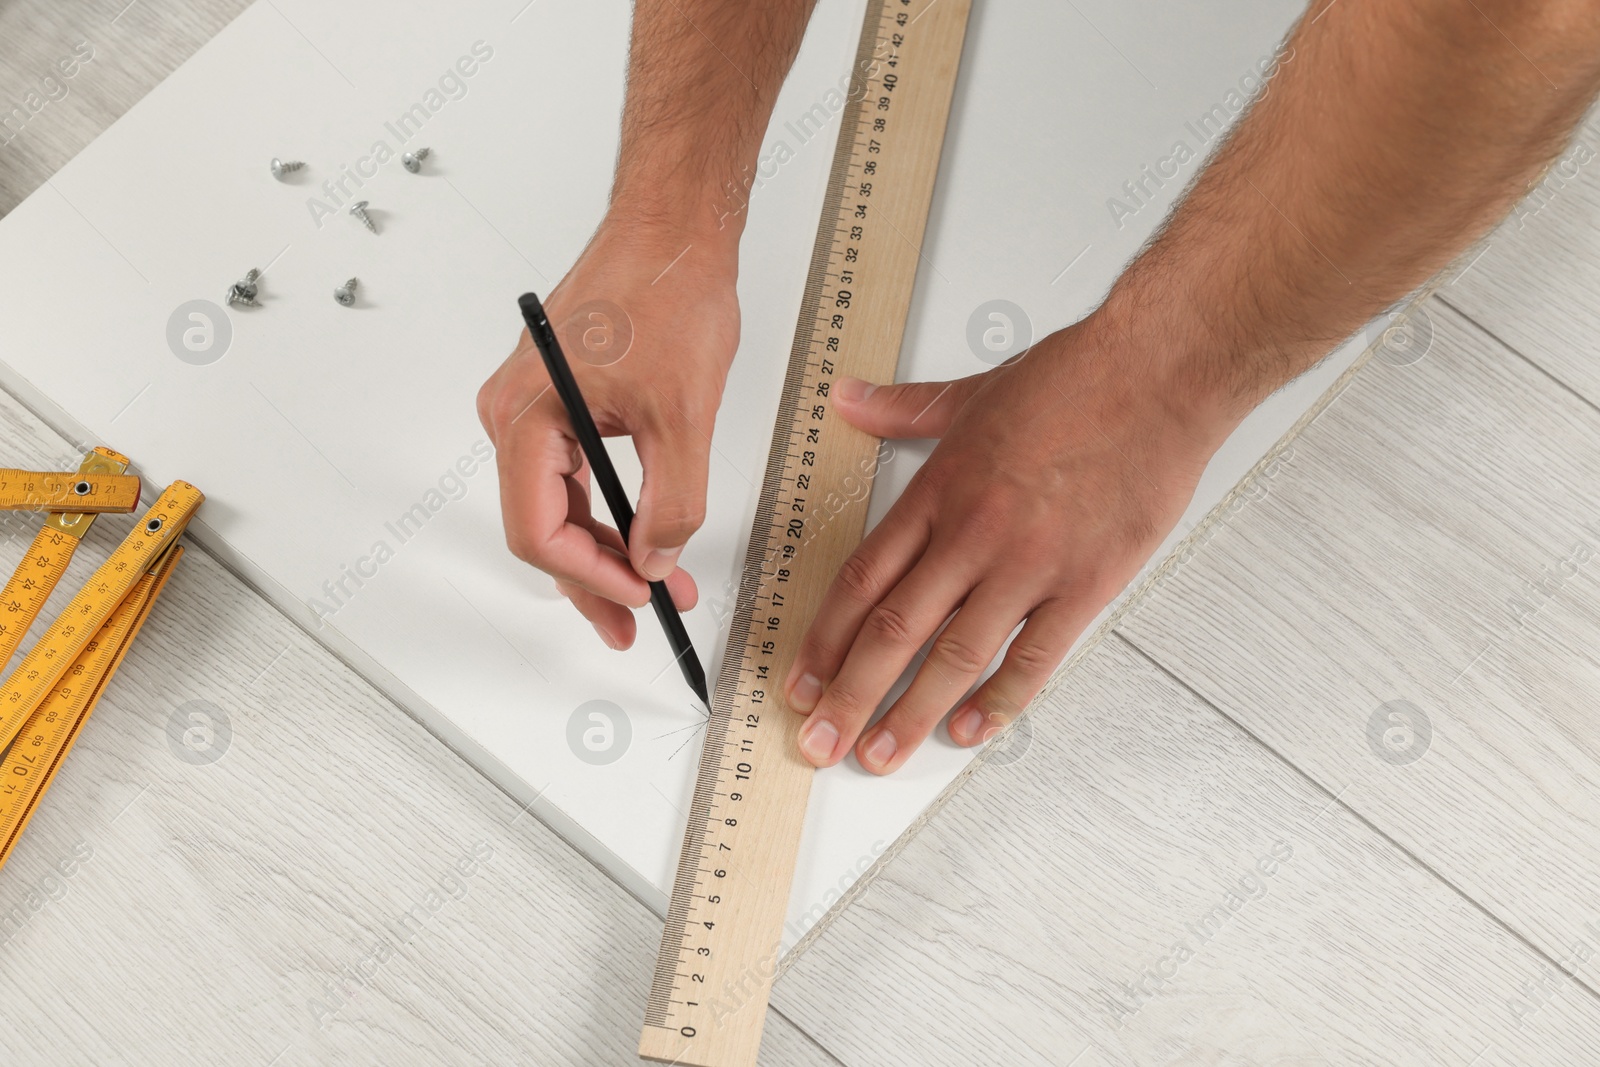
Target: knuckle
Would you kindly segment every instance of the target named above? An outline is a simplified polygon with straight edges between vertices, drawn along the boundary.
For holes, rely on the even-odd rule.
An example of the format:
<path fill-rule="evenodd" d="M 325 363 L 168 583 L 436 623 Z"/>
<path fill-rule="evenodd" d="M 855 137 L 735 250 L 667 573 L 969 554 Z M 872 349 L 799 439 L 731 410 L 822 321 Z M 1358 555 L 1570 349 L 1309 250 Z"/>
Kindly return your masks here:
<path fill-rule="evenodd" d="M 1037 641 L 1020 636 L 1010 649 L 1007 658 L 1016 670 L 1018 681 L 1032 688 L 1042 685 L 1056 667 L 1060 658 L 1055 649 Z"/>
<path fill-rule="evenodd" d="M 506 544 L 511 553 L 519 560 L 536 566 L 540 564 L 541 554 L 537 545 L 532 541 L 519 533 L 508 530 L 506 534 Z"/>
<path fill-rule="evenodd" d="M 863 553 L 856 553 L 851 555 L 839 569 L 836 581 L 837 587 L 854 599 L 871 603 L 876 600 L 876 593 L 881 584 L 879 573 L 873 563 Z"/>
<path fill-rule="evenodd" d="M 978 674 L 987 666 L 989 657 L 985 656 L 979 649 L 959 635 L 953 636 L 947 633 L 943 635 L 935 642 L 931 655 L 932 659 L 955 674 L 969 676 Z"/>
<path fill-rule="evenodd" d="M 894 607 L 880 604 L 869 613 L 863 625 L 866 630 L 879 640 L 895 646 L 907 645 L 915 643 L 910 623 L 906 616 Z"/>
<path fill-rule="evenodd" d="M 514 422 L 531 404 L 519 402 L 509 390 L 496 390 L 492 398 L 487 401 L 488 419 L 497 430 L 502 429 Z"/>
<path fill-rule="evenodd" d="M 685 538 L 700 528 L 705 519 L 706 507 L 704 499 L 698 497 L 672 496 L 656 502 L 652 509 L 651 525 L 658 533 L 680 534 Z"/>
<path fill-rule="evenodd" d="M 842 727 L 853 723 L 867 709 L 861 692 L 848 684 L 842 684 L 836 680 L 826 691 L 825 699 Z"/>
<path fill-rule="evenodd" d="M 896 387 L 887 398 L 889 412 L 894 418 L 914 419 L 920 416 L 925 416 L 934 399 L 934 394 L 914 387 Z"/>
<path fill-rule="evenodd" d="M 507 547 L 515 558 L 555 577 L 570 580 L 572 575 L 558 574 L 551 564 L 548 554 L 544 545 L 522 533 L 508 530 L 506 534 Z"/>

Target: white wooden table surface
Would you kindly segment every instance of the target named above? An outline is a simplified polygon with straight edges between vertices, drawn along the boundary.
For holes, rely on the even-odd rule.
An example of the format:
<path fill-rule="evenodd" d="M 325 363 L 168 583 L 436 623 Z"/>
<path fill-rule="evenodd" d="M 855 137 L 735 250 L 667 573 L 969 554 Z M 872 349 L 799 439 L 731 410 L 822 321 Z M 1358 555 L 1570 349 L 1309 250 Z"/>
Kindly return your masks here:
<path fill-rule="evenodd" d="M 1423 309 L 1432 342 L 1416 363 L 1374 359 L 1255 482 L 1196 535 L 1195 546 L 916 832 L 899 842 L 778 981 L 761 1059 L 768 1064 L 1446 1064 L 1600 1063 L 1600 805 L 1600 492 L 1600 152 L 1578 152 Z M 0 1060 L 74 1064 L 630 1064 L 659 926 L 654 917 L 204 553 L 192 550 L 0 879 Z M 0 212 L 11 208 L 244 6 L 239 0 L 0 2 L 0 102 L 47 99 L 0 148 Z M 0 454 L 9 466 L 55 465 L 74 447 L 0 393 Z M 77 584 L 132 520 L 102 520 L 67 580 Z M 28 523 L 0 525 L 0 569 L 21 558 Z M 53 90 L 41 80 L 86 40 L 94 56 Z M 207 763 L 170 736 L 209 722 Z"/>

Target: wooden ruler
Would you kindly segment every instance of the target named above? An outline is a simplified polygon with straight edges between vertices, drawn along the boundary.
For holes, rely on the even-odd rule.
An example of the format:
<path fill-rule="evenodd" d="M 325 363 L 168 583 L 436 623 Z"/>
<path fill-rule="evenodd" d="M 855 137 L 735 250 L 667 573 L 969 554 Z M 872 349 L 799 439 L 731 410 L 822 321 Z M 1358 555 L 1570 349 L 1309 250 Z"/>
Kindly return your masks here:
<path fill-rule="evenodd" d="M 803 718 L 786 707 L 780 691 L 796 650 L 837 570 L 861 540 L 880 443 L 834 415 L 829 390 L 840 375 L 892 382 L 902 341 L 971 0 L 869 0 L 846 105 L 731 626 L 730 644 L 721 666 L 639 1048 L 641 1058 L 695 1067 L 745 1067 L 756 1064 L 813 770 L 798 753 L 797 737 Z"/>
<path fill-rule="evenodd" d="M 0 470 L 0 510 L 79 513 L 131 512 L 138 506 L 141 482 L 137 476 L 126 474 L 126 462 L 121 471 L 112 472 L 109 468 L 75 474 L 56 472 L 39 472 L 5 468 Z"/>
<path fill-rule="evenodd" d="M 0 854 L 2 866 L 114 671 L 118 666 L 181 554 L 177 541 L 202 502 L 203 494 L 186 482 L 174 482 L 44 632 L 0 688 Z M 9 625 L 25 631 L 49 595 L 49 589 L 25 602 Z M 26 557 L 6 589 L 11 590 L 37 562 L 38 556 Z M 67 545 L 50 545 L 48 558 L 70 557 L 75 538 Z M 97 449 L 101 459 L 126 466 L 126 458 Z M 60 530 L 52 530 L 53 515 L 34 546 Z M 9 655 L 21 638 L 8 632 L 5 638 Z M 58 579 L 66 562 L 44 568 Z M 81 538 L 81 522 L 68 523 Z"/>

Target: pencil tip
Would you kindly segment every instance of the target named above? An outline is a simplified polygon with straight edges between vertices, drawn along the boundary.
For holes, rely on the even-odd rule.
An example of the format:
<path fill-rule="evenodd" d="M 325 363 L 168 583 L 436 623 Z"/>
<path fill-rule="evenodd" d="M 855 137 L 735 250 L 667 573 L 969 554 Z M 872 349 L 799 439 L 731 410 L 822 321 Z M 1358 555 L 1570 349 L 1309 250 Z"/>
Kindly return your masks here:
<path fill-rule="evenodd" d="M 704 669 L 692 646 L 687 646 L 682 654 L 681 663 L 685 679 L 708 711 L 712 707 Z"/>

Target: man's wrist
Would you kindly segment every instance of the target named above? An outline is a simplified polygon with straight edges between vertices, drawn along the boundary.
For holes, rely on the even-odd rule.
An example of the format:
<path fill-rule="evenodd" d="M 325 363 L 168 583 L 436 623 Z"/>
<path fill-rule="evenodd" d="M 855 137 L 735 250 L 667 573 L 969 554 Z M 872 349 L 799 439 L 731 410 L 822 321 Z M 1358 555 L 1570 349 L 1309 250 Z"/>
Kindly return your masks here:
<path fill-rule="evenodd" d="M 679 169 L 662 173 L 618 173 L 606 218 L 609 223 L 645 233 L 698 243 L 736 258 L 747 215 L 749 190 L 731 177 L 720 179 Z"/>
<path fill-rule="evenodd" d="M 640 210 L 636 205 L 613 203 L 601 220 L 567 276 L 583 276 L 586 289 L 627 292 L 637 290 L 672 291 L 689 300 L 716 293 L 734 294 L 738 279 L 738 241 L 701 224 L 697 226 L 680 211 Z"/>
<path fill-rule="evenodd" d="M 1252 373 L 1243 362 L 1252 359 L 1247 346 L 1227 339 L 1216 324 L 1186 310 L 1178 300 L 1137 295 L 1119 286 L 1084 323 L 1087 343 L 1108 380 L 1120 381 L 1126 390 L 1144 395 L 1147 411 L 1208 456 L 1219 447 L 1260 400 L 1251 384 Z"/>

